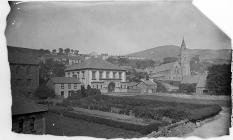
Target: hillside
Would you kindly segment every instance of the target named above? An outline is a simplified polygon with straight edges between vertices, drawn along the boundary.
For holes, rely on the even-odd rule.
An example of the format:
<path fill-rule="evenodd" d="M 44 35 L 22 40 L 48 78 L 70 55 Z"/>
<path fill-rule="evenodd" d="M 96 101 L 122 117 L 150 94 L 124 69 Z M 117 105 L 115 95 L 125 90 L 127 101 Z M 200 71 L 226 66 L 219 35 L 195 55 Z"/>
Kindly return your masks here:
<path fill-rule="evenodd" d="M 160 46 L 153 48 L 137 52 L 129 54 L 126 56 L 130 56 L 141 57 L 156 60 L 163 60 L 163 58 L 170 57 L 178 57 L 179 53 L 179 46 L 171 45 L 168 45 L 164 46 Z M 231 50 L 227 49 L 218 50 L 204 49 L 188 49 L 189 53 L 192 55 L 199 55 L 201 60 L 211 60 L 215 59 L 226 60 L 231 60 Z"/>

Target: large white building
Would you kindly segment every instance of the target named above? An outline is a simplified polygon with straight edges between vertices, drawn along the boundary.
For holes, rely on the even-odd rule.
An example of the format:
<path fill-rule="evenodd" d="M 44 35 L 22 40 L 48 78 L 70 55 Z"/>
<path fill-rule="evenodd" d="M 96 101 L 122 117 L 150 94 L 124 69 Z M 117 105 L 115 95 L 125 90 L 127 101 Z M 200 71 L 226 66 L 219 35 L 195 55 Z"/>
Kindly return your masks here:
<path fill-rule="evenodd" d="M 91 58 L 89 59 L 84 61 L 83 63 L 77 64 L 72 65 L 65 69 L 65 77 L 73 77 L 78 79 L 81 83 L 83 85 L 86 87 L 89 85 L 93 88 L 100 89 L 101 93 L 112 92 L 127 92 L 126 74 L 126 70 L 120 67 L 103 60 L 95 58 Z"/>

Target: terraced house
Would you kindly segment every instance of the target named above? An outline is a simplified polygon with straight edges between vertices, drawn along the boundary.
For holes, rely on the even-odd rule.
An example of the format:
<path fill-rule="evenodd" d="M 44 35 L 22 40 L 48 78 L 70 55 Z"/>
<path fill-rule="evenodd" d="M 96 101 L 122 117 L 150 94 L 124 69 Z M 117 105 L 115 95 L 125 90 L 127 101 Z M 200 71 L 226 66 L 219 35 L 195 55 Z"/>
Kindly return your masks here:
<path fill-rule="evenodd" d="M 112 92 L 127 92 L 126 74 L 126 70 L 118 66 L 112 64 L 108 62 L 101 59 L 90 58 L 82 63 L 69 66 L 65 71 L 65 77 L 73 77 L 78 79 L 81 83 L 83 85 L 86 87 L 89 85 L 93 88 L 100 89 L 101 93 Z"/>
<path fill-rule="evenodd" d="M 51 78 L 47 83 L 47 86 L 53 89 L 54 90 L 56 95 L 66 98 L 70 96 L 71 96 L 72 91 L 76 91 L 81 89 L 81 85 L 80 81 L 76 78 L 70 77 L 55 77 Z"/>

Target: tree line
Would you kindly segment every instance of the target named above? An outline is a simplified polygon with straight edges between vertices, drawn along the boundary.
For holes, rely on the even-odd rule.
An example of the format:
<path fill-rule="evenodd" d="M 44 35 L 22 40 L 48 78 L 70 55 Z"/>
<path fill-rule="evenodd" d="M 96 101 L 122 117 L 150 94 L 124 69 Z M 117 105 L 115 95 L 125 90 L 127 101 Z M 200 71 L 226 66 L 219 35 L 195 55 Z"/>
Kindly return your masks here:
<path fill-rule="evenodd" d="M 56 49 L 51 49 L 53 50 L 47 49 L 39 49 L 39 53 L 42 54 L 50 54 L 65 55 L 71 54 L 78 55 L 79 54 L 79 50 L 67 48 L 63 49 L 65 48 L 58 48 L 58 50 Z"/>

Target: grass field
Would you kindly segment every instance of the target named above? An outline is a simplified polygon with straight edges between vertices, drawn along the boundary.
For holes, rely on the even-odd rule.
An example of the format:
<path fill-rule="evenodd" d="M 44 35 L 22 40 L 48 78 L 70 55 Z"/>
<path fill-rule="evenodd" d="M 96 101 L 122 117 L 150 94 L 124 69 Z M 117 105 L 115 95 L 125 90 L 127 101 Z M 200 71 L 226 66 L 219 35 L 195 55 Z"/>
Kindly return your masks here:
<path fill-rule="evenodd" d="M 197 104 L 207 104 L 205 105 L 217 104 L 221 106 L 227 107 L 231 107 L 232 103 L 231 105 L 231 98 L 229 95 L 229 100 L 212 100 L 200 99 L 202 100 L 198 99 L 188 99 L 173 97 L 162 96 L 150 95 L 140 95 L 136 96 L 131 96 L 128 98 L 140 99 L 144 99 L 157 101 L 172 102 L 180 103 Z"/>
<path fill-rule="evenodd" d="M 54 113 L 48 113 L 46 116 L 46 133 L 49 134 L 63 136 L 61 135 L 70 136 L 87 136 L 101 138 L 125 138 L 142 137 L 142 134 L 132 131 L 128 131 L 123 129 L 111 127 L 106 125 L 95 123 L 90 122 L 78 119 L 75 119 L 68 117 L 61 116 Z"/>

